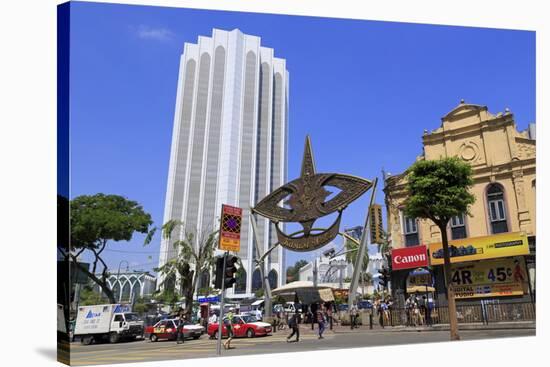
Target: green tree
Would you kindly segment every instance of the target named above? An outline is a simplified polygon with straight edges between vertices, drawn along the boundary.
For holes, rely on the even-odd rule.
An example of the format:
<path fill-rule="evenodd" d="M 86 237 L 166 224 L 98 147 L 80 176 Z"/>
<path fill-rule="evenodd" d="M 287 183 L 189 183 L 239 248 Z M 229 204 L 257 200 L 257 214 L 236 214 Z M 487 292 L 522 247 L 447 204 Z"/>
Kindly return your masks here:
<path fill-rule="evenodd" d="M 130 241 L 135 232 L 147 234 L 146 241 L 150 241 L 154 232 L 149 232 L 149 228 L 152 223 L 151 216 L 143 210 L 142 206 L 136 202 L 117 195 L 108 195 L 100 193 L 92 196 L 86 195 L 79 196 L 70 201 L 70 218 L 71 252 L 64 255 L 71 258 L 75 265 L 100 287 L 111 303 L 115 303 L 114 295 L 107 282 L 108 274 L 108 267 L 101 256 L 109 241 Z M 91 271 L 79 265 L 77 258 L 86 251 L 92 255 L 92 264 Z M 103 266 L 101 276 L 97 277 L 98 263 Z"/>
<path fill-rule="evenodd" d="M 464 213 L 469 214 L 469 206 L 475 202 L 475 197 L 468 191 L 473 183 L 471 166 L 455 157 L 436 160 L 424 160 L 415 162 L 407 171 L 407 184 L 408 196 L 406 200 L 405 213 L 408 217 L 429 219 L 438 227 L 441 233 L 444 258 L 444 271 L 448 292 L 448 301 L 450 324 L 450 340 L 459 340 L 455 300 L 451 279 L 451 270 L 448 238 L 446 228 L 450 218 Z"/>
<path fill-rule="evenodd" d="M 344 235 L 344 244 L 346 251 L 346 261 L 353 264 L 355 266 L 357 260 L 359 245 L 359 241 L 347 235 Z M 359 273 L 359 280 L 367 280 L 370 275 L 367 271 L 370 259 L 369 258 L 368 251 L 365 251 L 362 263 L 362 267 Z M 348 280 L 344 280 L 347 282 L 351 282 L 351 278 Z"/>
<path fill-rule="evenodd" d="M 299 278 L 299 269 L 304 266 L 308 263 L 307 261 L 302 259 L 303 260 L 299 260 L 293 265 L 295 266 L 290 266 L 288 267 L 286 272 L 287 278 L 287 283 L 294 282 L 292 281 L 297 281 Z"/>
<path fill-rule="evenodd" d="M 199 276 L 204 271 L 210 271 L 214 262 L 214 253 L 217 242 L 218 231 L 213 231 L 206 230 L 202 231 L 184 231 L 183 239 L 173 241 L 173 246 L 177 253 L 177 256 L 168 261 L 162 266 L 154 270 L 163 275 L 165 281 L 161 282 L 161 286 L 165 284 L 166 279 L 177 279 L 179 283 L 175 294 L 185 296 L 185 309 L 188 319 L 191 319 L 193 302 L 193 298 Z M 171 220 L 163 225 L 162 230 L 163 238 L 171 243 L 174 231 L 184 227 L 183 221 L 175 220 Z"/>
<path fill-rule="evenodd" d="M 105 303 L 105 297 L 101 294 L 94 291 L 92 287 L 88 286 L 83 286 L 80 292 L 79 303 L 80 306 L 96 305 Z"/>

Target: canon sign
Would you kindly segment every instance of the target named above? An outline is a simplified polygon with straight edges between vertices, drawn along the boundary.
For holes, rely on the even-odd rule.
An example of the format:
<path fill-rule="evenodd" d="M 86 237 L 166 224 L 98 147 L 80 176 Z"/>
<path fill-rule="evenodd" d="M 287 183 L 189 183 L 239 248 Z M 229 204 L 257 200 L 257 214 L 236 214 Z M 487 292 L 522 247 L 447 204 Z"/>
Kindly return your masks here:
<path fill-rule="evenodd" d="M 428 259 L 426 246 L 413 246 L 415 247 L 410 247 L 392 250 L 392 270 L 396 270 L 414 268 L 428 266 Z"/>

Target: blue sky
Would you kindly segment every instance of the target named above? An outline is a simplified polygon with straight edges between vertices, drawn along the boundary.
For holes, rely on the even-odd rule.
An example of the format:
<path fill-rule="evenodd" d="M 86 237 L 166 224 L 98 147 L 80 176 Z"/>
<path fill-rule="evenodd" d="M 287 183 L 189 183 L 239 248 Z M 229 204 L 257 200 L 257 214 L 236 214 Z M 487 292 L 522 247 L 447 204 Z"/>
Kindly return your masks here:
<path fill-rule="evenodd" d="M 157 225 L 162 224 L 179 63 L 184 42 L 196 43 L 198 35 L 210 36 L 213 28 L 228 30 L 238 28 L 243 32 L 261 37 L 263 46 L 274 48 L 276 57 L 286 58 L 290 76 L 289 101 L 289 180 L 298 177 L 305 135 L 310 133 L 318 171 L 347 173 L 368 178 L 380 177 L 382 168 L 391 173 L 399 173 L 408 167 L 422 151 L 421 137 L 424 129 L 432 130 L 440 126 L 441 118 L 462 100 L 488 106 L 490 112 L 496 113 L 508 107 L 514 113 L 518 129 L 523 131 L 529 122 L 535 122 L 535 32 L 384 22 L 194 10 L 174 8 L 74 2 L 71 9 L 71 197 L 100 192 L 122 195 L 141 203 Z M 105 253 L 107 263 L 115 272 L 122 259 L 129 261 L 131 269 L 151 269 L 158 264 L 159 235 L 146 247 L 142 246 L 143 236 L 136 236 L 128 243 L 111 243 Z M 363 224 L 368 198 L 366 194 L 344 212 L 343 227 Z M 287 252 L 287 264 L 312 255 Z M 377 190 L 377 201 L 383 203 L 382 192 Z"/>

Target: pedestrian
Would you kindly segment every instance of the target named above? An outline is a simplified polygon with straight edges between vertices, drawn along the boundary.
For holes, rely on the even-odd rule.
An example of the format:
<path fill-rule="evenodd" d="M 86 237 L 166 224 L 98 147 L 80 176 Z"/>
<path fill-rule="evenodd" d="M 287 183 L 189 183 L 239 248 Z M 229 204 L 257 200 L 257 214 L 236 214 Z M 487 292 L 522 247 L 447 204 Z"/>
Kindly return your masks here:
<path fill-rule="evenodd" d="M 183 331 L 186 319 L 185 312 L 181 307 L 178 312 L 177 328 L 176 339 L 177 344 L 183 344 L 185 340 L 184 332 Z"/>
<path fill-rule="evenodd" d="M 311 329 L 314 330 L 314 324 L 316 321 L 317 310 L 318 308 L 316 303 L 310 305 L 310 313 Z"/>
<path fill-rule="evenodd" d="M 319 328 L 318 335 L 319 335 L 318 339 L 324 339 L 323 335 L 322 335 L 325 329 L 326 318 L 325 317 L 324 310 L 322 306 L 321 306 L 317 308 L 316 315 L 316 320 L 319 326 Z"/>
<path fill-rule="evenodd" d="M 333 307 L 332 303 L 328 303 L 327 313 L 327 317 L 329 324 L 330 330 L 334 329 L 333 328 Z"/>
<path fill-rule="evenodd" d="M 223 343 L 224 349 L 233 349 L 230 344 L 234 336 L 233 328 L 232 324 L 234 313 L 234 308 L 230 308 L 229 312 L 226 314 L 227 318 L 223 320 L 224 324 L 225 328 L 226 327 L 228 339 Z M 223 336 L 223 331 L 222 334 Z"/>
<path fill-rule="evenodd" d="M 388 311 L 390 325 L 393 327 L 394 326 L 393 317 L 393 312 L 394 304 L 392 299 L 390 298 L 389 297 L 387 304 L 387 313 Z"/>
<path fill-rule="evenodd" d="M 352 329 L 357 328 L 357 321 L 358 313 L 358 309 L 356 301 L 353 301 L 353 302 L 350 308 L 350 328 Z"/>
<path fill-rule="evenodd" d="M 385 307 L 385 303 L 382 299 L 379 303 L 378 310 L 377 308 L 379 319 L 379 323 L 382 328 L 384 328 L 384 317 Z"/>
<path fill-rule="evenodd" d="M 287 337 L 287 342 L 291 342 L 291 339 L 295 334 L 296 336 L 295 342 L 299 342 L 300 335 L 299 326 L 300 320 L 300 316 L 298 313 L 294 313 L 290 318 L 288 322 L 288 326 L 292 329 L 292 333 Z"/>
<path fill-rule="evenodd" d="M 422 324 L 427 323 L 428 311 L 428 301 L 425 295 L 420 299 L 420 306 L 419 304 L 420 310 L 420 320 Z"/>
<path fill-rule="evenodd" d="M 384 325 L 388 325 L 389 323 L 389 308 L 388 304 L 389 300 L 387 299 L 385 299 L 383 303 L 383 313 Z"/>
<path fill-rule="evenodd" d="M 433 324 L 432 316 L 431 316 L 433 308 L 435 306 L 432 298 L 428 298 L 426 306 L 426 322 L 428 326 L 432 326 Z"/>

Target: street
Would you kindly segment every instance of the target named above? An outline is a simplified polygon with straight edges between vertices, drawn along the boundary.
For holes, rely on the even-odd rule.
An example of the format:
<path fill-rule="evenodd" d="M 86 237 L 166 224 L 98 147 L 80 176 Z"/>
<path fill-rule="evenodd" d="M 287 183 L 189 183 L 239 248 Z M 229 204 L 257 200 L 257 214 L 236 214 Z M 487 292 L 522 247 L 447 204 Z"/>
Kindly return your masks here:
<path fill-rule="evenodd" d="M 287 330 L 279 331 L 270 336 L 254 338 L 234 339 L 231 344 L 236 349 L 222 350 L 222 356 L 277 353 L 348 348 L 372 346 L 380 346 L 445 341 L 449 340 L 449 331 L 426 331 L 420 332 L 402 331 L 361 328 L 353 331 L 347 328 L 339 328 L 332 331 L 326 330 L 323 340 L 318 340 L 317 335 L 312 332 L 309 326 L 301 326 L 301 338 L 299 343 L 286 343 Z M 85 346 L 78 343 L 71 344 L 71 365 L 80 366 L 87 365 L 136 362 L 211 357 L 216 357 L 216 341 L 208 339 L 208 335 L 203 335 L 199 340 L 188 340 L 179 345 L 172 341 L 162 341 L 153 343 L 148 340 L 110 344 L 97 344 Z M 462 340 L 489 339 L 493 338 L 535 336 L 535 329 L 507 329 L 503 330 L 460 330 Z"/>

